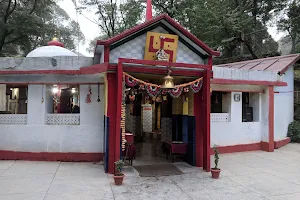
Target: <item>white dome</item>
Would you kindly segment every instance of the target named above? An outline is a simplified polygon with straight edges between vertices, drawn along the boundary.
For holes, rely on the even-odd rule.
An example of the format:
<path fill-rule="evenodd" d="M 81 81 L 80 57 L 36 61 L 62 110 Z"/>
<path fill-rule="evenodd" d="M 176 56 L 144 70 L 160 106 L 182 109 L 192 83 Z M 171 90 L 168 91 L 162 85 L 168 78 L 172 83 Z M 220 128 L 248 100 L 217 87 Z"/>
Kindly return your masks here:
<path fill-rule="evenodd" d="M 69 50 L 62 47 L 56 46 L 41 46 L 43 47 L 39 47 L 30 52 L 26 57 L 46 57 L 63 56 L 77 56 L 76 54 Z"/>

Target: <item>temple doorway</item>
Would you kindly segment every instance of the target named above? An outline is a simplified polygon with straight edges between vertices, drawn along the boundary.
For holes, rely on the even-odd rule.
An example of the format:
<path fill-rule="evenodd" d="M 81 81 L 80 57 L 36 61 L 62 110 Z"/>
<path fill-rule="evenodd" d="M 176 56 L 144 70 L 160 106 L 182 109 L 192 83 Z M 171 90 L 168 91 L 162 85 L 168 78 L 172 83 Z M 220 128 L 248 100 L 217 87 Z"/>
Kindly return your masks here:
<path fill-rule="evenodd" d="M 134 73 L 125 76 L 124 94 L 125 110 L 125 133 L 130 133 L 134 135 L 135 157 L 134 155 L 133 165 L 142 165 L 177 162 L 187 162 L 192 165 L 195 165 L 194 154 L 194 149 L 195 127 L 194 122 L 195 118 L 193 114 L 194 93 L 187 88 L 171 93 L 167 90 L 158 90 L 150 85 L 142 84 L 143 82 L 160 85 L 164 77 L 163 75 L 149 75 Z M 193 81 L 198 77 L 188 77 L 175 76 L 173 82 L 177 85 Z M 178 152 L 170 152 L 174 144 Z M 123 151 L 123 157 L 127 153 Z M 127 147 L 122 146 L 123 150 Z"/>

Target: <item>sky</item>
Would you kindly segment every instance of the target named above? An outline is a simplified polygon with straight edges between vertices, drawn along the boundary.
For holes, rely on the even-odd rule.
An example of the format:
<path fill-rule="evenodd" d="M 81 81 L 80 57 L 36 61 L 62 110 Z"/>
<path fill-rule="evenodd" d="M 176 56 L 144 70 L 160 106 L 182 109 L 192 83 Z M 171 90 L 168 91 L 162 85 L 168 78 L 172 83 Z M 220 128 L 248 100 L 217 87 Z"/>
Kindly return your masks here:
<path fill-rule="evenodd" d="M 79 48 L 79 52 L 86 56 L 94 56 L 85 50 L 88 48 L 89 42 L 95 38 L 96 37 L 100 35 L 100 30 L 97 25 L 93 23 L 81 15 L 78 14 L 78 22 L 80 26 L 82 32 L 85 36 L 86 40 L 85 45 L 80 45 Z M 60 7 L 64 9 L 73 20 L 77 21 L 75 6 L 72 2 L 72 0 L 63 0 L 58 3 L 58 4 Z M 89 19 L 93 19 L 94 17 L 94 13 L 89 13 L 84 15 Z"/>
<path fill-rule="evenodd" d="M 85 48 L 88 48 L 89 42 L 95 38 L 96 37 L 100 35 L 100 30 L 98 26 L 92 22 L 85 18 L 86 17 L 90 19 L 96 18 L 93 12 L 89 12 L 91 13 L 85 13 L 85 17 L 81 15 L 78 14 L 78 21 L 81 28 L 82 33 L 85 35 L 86 41 L 84 45 L 80 45 L 78 51 L 84 55 L 87 56 L 93 56 L 93 55 L 87 52 Z M 72 2 L 72 0 L 63 0 L 58 3 L 60 7 L 64 9 L 69 15 L 73 20 L 77 21 L 75 6 Z M 278 33 L 276 29 L 276 27 L 268 27 L 269 34 L 275 39 L 273 40 L 277 41 L 285 34 L 283 33 Z"/>

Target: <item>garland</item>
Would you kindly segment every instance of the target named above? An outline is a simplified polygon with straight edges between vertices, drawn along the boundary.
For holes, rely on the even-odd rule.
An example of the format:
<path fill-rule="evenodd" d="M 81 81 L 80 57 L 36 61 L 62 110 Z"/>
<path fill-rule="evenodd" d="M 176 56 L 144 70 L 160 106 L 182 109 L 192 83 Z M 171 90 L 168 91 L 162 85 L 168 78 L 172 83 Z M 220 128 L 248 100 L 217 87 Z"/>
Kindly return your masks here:
<path fill-rule="evenodd" d="M 195 93 L 199 92 L 201 90 L 203 83 L 203 77 L 197 79 L 191 82 L 186 83 L 178 85 L 175 85 L 175 89 L 171 89 L 167 91 L 163 90 L 159 90 L 161 86 L 156 84 L 146 82 L 142 80 L 136 78 L 132 76 L 125 72 L 123 72 L 123 77 L 127 86 L 132 87 L 133 87 L 138 83 L 139 83 L 143 86 L 141 87 L 145 87 L 146 91 L 150 97 L 154 97 L 160 94 L 161 93 L 164 95 L 168 93 L 174 98 L 178 98 L 182 93 L 183 92 L 187 92 L 189 91 L 188 87 L 189 88 Z"/>
<path fill-rule="evenodd" d="M 160 88 L 155 86 L 147 85 L 146 86 L 146 91 L 150 97 L 154 97 L 158 95 L 160 92 Z"/>
<path fill-rule="evenodd" d="M 176 98 L 177 98 L 182 94 L 183 88 L 182 87 L 178 87 L 174 89 L 172 89 L 168 91 L 171 97 Z"/>
<path fill-rule="evenodd" d="M 125 76 L 125 81 L 126 85 L 130 87 L 134 87 L 137 83 L 137 81 L 128 76 Z"/>

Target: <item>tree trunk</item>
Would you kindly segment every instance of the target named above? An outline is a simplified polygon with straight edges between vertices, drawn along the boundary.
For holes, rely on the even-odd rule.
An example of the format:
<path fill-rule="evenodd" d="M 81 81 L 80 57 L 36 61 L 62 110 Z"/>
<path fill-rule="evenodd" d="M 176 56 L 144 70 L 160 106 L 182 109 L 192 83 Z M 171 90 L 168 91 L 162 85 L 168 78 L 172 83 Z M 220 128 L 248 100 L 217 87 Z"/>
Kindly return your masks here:
<path fill-rule="evenodd" d="M 6 29 L 3 33 L 2 37 L 0 39 L 0 56 L 4 56 L 3 55 L 2 51 L 5 44 L 5 40 L 7 35 L 7 31 Z"/>
<path fill-rule="evenodd" d="M 247 41 L 243 41 L 245 44 L 253 59 L 257 59 L 258 58 L 256 54 L 251 46 Z"/>

